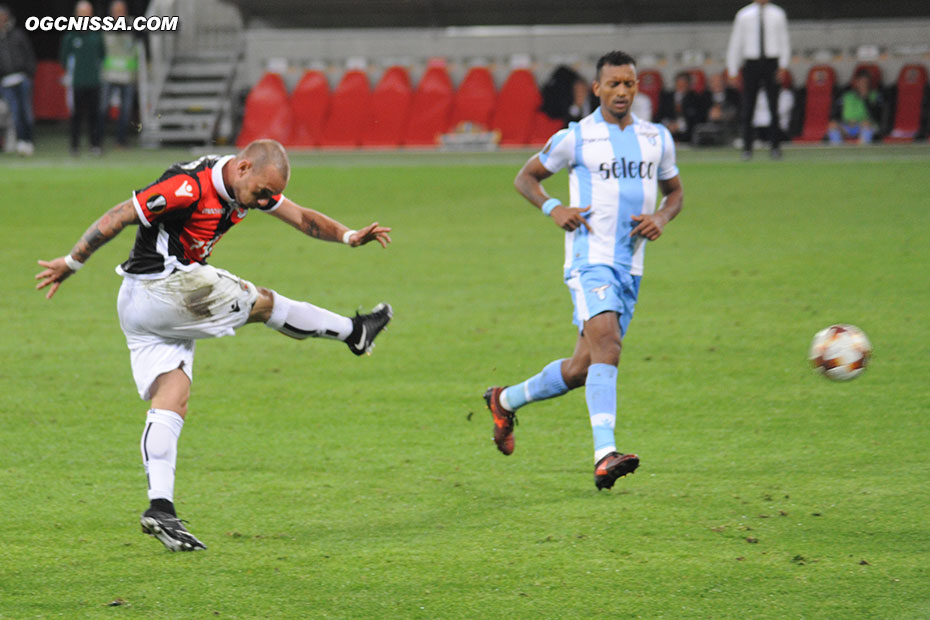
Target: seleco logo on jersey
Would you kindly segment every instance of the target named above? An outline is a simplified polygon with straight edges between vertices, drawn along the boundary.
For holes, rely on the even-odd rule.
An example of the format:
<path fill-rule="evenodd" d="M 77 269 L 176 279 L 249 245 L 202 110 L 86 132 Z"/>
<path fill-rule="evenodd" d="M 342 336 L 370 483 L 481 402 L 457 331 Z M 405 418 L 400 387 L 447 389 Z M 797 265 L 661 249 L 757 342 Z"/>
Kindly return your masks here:
<path fill-rule="evenodd" d="M 165 197 L 159 194 L 152 194 L 146 201 L 146 208 L 153 214 L 158 214 L 165 210 L 167 205 L 167 201 Z"/>
<path fill-rule="evenodd" d="M 179 197 L 194 197 L 192 192 L 193 188 L 189 181 L 184 181 L 179 188 L 175 191 L 175 195 Z"/>
<path fill-rule="evenodd" d="M 598 169 L 603 179 L 616 178 L 621 179 L 630 179 L 643 178 L 650 179 L 654 178 L 655 170 L 655 163 L 642 161 L 627 161 L 624 157 L 619 160 L 614 160 L 602 163 Z"/>

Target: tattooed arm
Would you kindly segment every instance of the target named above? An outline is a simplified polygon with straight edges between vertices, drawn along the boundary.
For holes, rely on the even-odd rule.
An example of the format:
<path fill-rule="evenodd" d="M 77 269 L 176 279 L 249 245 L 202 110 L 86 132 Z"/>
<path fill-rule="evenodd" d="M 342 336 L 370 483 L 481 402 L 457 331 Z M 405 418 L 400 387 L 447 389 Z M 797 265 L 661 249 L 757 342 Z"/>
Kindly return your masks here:
<path fill-rule="evenodd" d="M 46 297 L 51 298 L 64 280 L 68 278 L 74 271 L 71 266 L 83 263 L 99 248 L 122 231 L 126 226 L 139 223 L 139 218 L 130 199 L 115 206 L 108 211 L 89 227 L 72 249 L 69 256 L 71 265 L 65 256 L 48 261 L 39 260 L 38 264 L 46 269 L 39 273 L 34 278 L 40 282 L 36 285 L 37 290 L 51 286 Z"/>
<path fill-rule="evenodd" d="M 270 213 L 311 237 L 328 241 L 342 242 L 344 237 L 351 229 L 326 215 L 317 211 L 300 206 L 285 197 L 281 205 Z M 378 241 L 384 248 L 391 240 L 389 233 L 391 228 L 380 226 L 376 221 L 363 228 L 352 232 L 348 239 L 348 245 L 355 247 L 373 241 Z"/>

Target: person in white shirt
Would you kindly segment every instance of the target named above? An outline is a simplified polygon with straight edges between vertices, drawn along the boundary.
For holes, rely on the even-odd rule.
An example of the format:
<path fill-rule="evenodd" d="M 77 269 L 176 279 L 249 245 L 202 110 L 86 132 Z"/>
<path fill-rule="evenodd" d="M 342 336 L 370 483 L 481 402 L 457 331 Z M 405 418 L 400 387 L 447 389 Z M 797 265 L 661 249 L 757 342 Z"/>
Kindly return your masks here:
<path fill-rule="evenodd" d="M 617 479 L 634 472 L 640 463 L 638 455 L 617 450 L 614 431 L 617 415 L 617 375 L 622 339 L 632 319 L 643 272 L 645 245 L 660 238 L 666 225 L 681 211 L 683 196 L 672 136 L 664 126 L 639 118 L 631 112 L 639 85 L 634 58 L 623 52 L 614 50 L 599 59 L 592 89 L 601 104 L 594 112 L 554 134 L 540 153 L 531 156 L 513 181 L 518 192 L 565 232 L 564 281 L 570 291 L 575 308 L 573 319 L 579 335 L 572 357 L 551 361 L 537 374 L 516 385 L 491 387 L 483 394 L 494 421 L 494 443 L 505 456 L 514 453 L 515 411 L 530 403 L 560 396 L 583 385 L 594 442 L 594 482 L 598 489 L 610 489 Z M 550 196 L 541 183 L 563 169 L 568 170 L 570 205 Z"/>
<path fill-rule="evenodd" d="M 761 87 L 765 91 L 772 120 L 770 132 L 773 136 L 771 155 L 776 159 L 781 157 L 778 127 L 778 85 L 787 69 L 791 54 L 787 18 L 783 9 L 767 0 L 756 0 L 738 11 L 735 17 L 727 51 L 727 69 L 730 79 L 736 81 L 741 66 L 743 89 L 741 122 L 743 133 L 743 160 L 752 158 L 753 128 L 752 122 L 758 93 Z"/>

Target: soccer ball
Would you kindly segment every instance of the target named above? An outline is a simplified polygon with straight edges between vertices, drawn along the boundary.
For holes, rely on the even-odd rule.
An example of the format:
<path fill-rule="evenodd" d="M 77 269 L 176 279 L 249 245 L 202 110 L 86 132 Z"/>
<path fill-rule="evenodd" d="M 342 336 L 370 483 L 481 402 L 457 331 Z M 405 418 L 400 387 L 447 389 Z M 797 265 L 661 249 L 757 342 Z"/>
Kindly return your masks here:
<path fill-rule="evenodd" d="M 869 361 L 872 351 L 872 347 L 865 333 L 856 326 L 845 324 L 835 324 L 815 333 L 809 354 L 810 361 L 815 369 L 829 379 L 836 381 L 845 381 L 853 379 L 863 372 Z"/>

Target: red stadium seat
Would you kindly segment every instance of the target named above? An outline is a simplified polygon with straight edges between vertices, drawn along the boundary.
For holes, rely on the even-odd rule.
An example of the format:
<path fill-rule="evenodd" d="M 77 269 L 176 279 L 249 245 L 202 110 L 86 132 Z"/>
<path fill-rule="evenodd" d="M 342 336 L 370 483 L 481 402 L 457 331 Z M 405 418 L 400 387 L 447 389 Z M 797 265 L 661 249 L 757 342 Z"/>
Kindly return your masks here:
<path fill-rule="evenodd" d="M 370 103 L 371 95 L 368 77 L 362 70 L 349 70 L 343 76 L 339 84 L 333 93 L 330 103 L 330 112 L 324 125 L 319 144 L 323 146 L 356 147 L 360 145 L 364 126 L 362 121 L 370 112 Z"/>
<path fill-rule="evenodd" d="M 707 83 L 706 75 L 704 71 L 698 68 L 693 68 L 686 71 L 689 75 L 691 79 L 691 87 L 696 93 L 701 94 L 705 92 Z"/>
<path fill-rule="evenodd" d="M 310 147 L 318 144 L 330 102 L 330 90 L 326 76 L 323 72 L 316 70 L 310 70 L 305 72 L 291 96 L 290 103 L 293 120 L 292 130 L 287 144 L 291 146 Z"/>
<path fill-rule="evenodd" d="M 663 87 L 663 79 L 661 73 L 655 70 L 646 70 L 639 73 L 639 95 L 644 95 L 649 97 L 651 101 L 653 113 L 654 115 L 659 109 L 660 99 Z M 644 119 L 648 121 L 653 119 Z"/>
<path fill-rule="evenodd" d="M 529 144 L 533 146 L 543 146 L 554 133 L 565 127 L 565 125 L 562 120 L 552 118 L 540 110 L 537 110 L 534 116 L 533 127 L 530 135 Z"/>
<path fill-rule="evenodd" d="M 362 136 L 362 146 L 396 147 L 401 144 L 412 98 L 412 93 L 408 71 L 403 67 L 395 66 L 387 69 L 372 93 L 374 104 L 368 116 Z"/>
<path fill-rule="evenodd" d="M 509 76 L 500 91 L 491 124 L 492 128 L 501 132 L 501 145 L 528 145 L 533 126 L 535 116 L 542 103 L 542 98 L 533 75 L 528 69 L 516 69 Z"/>
<path fill-rule="evenodd" d="M 472 67 L 467 73 L 454 96 L 449 128 L 453 128 L 464 122 L 472 122 L 486 129 L 490 128 L 492 115 L 496 98 L 495 88 L 493 78 L 489 70 L 485 67 Z"/>
<path fill-rule="evenodd" d="M 916 137 L 920 127 L 921 114 L 923 109 L 928 80 L 928 73 L 926 68 L 921 65 L 909 64 L 901 68 L 897 82 L 896 109 L 892 129 L 885 141 L 911 141 Z"/>
<path fill-rule="evenodd" d="M 251 90 L 246 100 L 242 127 L 236 143 L 240 148 L 258 138 L 270 138 L 286 144 L 289 139 L 293 120 L 286 87 L 281 76 L 275 73 L 266 73 Z"/>
<path fill-rule="evenodd" d="M 431 63 L 421 79 L 413 98 L 402 143 L 408 146 L 434 146 L 438 145 L 440 135 L 447 130 L 453 101 L 453 85 L 444 64 Z"/>
<path fill-rule="evenodd" d="M 854 76 L 863 70 L 868 72 L 873 88 L 879 89 L 883 86 L 881 69 L 876 63 L 861 62 L 855 66 L 851 75 Z"/>
<path fill-rule="evenodd" d="M 802 142 L 818 142 L 822 140 L 827 131 L 834 102 L 834 90 L 836 82 L 836 74 L 832 67 L 825 65 L 814 65 L 809 71 L 806 84 L 806 95 L 803 128 L 798 140 Z"/>
<path fill-rule="evenodd" d="M 67 103 L 66 90 L 62 83 L 65 71 L 57 61 L 39 61 L 36 65 L 36 70 L 34 78 L 33 103 L 34 118 L 38 120 L 65 120 L 71 117 Z"/>

